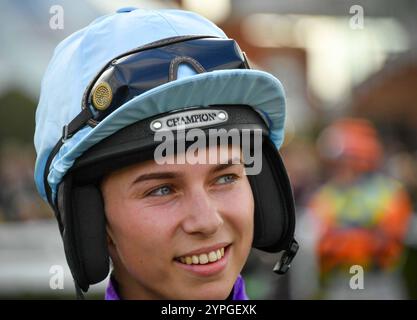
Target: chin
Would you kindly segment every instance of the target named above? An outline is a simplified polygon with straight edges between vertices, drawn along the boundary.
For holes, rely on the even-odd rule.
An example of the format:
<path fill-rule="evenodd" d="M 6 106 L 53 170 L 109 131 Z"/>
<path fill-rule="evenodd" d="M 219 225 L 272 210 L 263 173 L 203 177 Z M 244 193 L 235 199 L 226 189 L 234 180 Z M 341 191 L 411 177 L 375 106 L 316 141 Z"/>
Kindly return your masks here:
<path fill-rule="evenodd" d="M 190 299 L 195 300 L 225 300 L 230 294 L 233 288 L 233 283 L 230 285 L 221 284 L 221 285 L 213 283 L 211 284 L 203 287 L 197 290 L 193 290 L 192 296 L 188 298 Z"/>

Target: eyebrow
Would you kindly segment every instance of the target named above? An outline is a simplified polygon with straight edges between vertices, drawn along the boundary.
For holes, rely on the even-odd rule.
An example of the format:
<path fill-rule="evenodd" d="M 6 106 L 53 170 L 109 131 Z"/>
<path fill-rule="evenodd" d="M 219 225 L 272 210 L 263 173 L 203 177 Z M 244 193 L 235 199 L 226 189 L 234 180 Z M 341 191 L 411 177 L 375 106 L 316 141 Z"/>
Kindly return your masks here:
<path fill-rule="evenodd" d="M 214 167 L 210 170 L 210 173 L 213 173 L 221 171 L 226 169 L 230 167 L 235 165 L 239 165 L 243 164 L 240 158 L 234 158 L 232 159 L 228 159 L 226 164 L 220 164 Z M 238 163 L 235 162 L 239 161 L 238 162 Z"/>
<path fill-rule="evenodd" d="M 178 178 L 184 176 L 182 175 L 184 174 L 175 172 L 169 171 L 165 172 L 161 172 L 149 173 L 138 176 L 131 184 L 131 186 L 132 186 L 137 183 L 146 181 L 151 180 L 156 180 L 173 179 Z M 220 164 L 212 168 L 209 172 L 212 173 L 218 172 L 226 169 L 234 165 L 238 165 L 242 164 L 241 160 L 238 158 L 234 158 L 232 159 L 228 159 L 226 164 Z M 232 163 L 237 160 L 239 161 L 239 163 Z"/>
<path fill-rule="evenodd" d="M 158 180 L 169 179 L 173 179 L 177 178 L 181 176 L 181 174 L 173 172 L 158 172 L 154 173 L 144 174 L 137 177 L 131 184 L 132 185 L 133 185 L 137 183 L 149 180 Z"/>

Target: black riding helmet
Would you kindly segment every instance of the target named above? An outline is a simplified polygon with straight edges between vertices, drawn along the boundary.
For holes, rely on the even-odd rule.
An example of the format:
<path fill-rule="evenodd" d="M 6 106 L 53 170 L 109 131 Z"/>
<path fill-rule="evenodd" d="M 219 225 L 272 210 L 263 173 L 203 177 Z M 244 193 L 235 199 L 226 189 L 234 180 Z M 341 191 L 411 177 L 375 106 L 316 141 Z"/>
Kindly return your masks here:
<path fill-rule="evenodd" d="M 111 26 L 132 21 L 129 31 L 143 29 L 150 13 L 136 10 L 121 18 L 112 16 L 91 25 L 89 33 L 81 33 L 84 41 L 76 42 L 74 37 L 63 43 L 56 53 L 44 81 L 38 110 L 35 143 L 38 153 L 35 176 L 39 191 L 54 209 L 64 244 L 66 257 L 77 286 L 85 291 L 93 284 L 103 280 L 109 273 L 109 256 L 106 242 L 104 206 L 98 182 L 103 176 L 115 169 L 152 158 L 157 144 L 155 137 L 160 130 L 169 130 L 175 135 L 181 130 L 201 129 L 209 137 L 211 129 L 237 130 L 241 138 L 245 131 L 252 135 L 248 142 L 250 153 L 261 152 L 262 166 L 257 175 L 248 175 L 255 201 L 255 225 L 253 247 L 268 252 L 285 251 L 274 272 L 285 273 L 298 248 L 294 239 L 295 215 L 292 192 L 285 168 L 277 149 L 282 142 L 285 105 L 282 87 L 277 79 L 264 72 L 251 70 L 236 42 L 228 38 L 218 29 L 199 16 L 179 11 L 164 11 L 160 13 L 174 25 L 180 16 L 187 23 L 199 26 L 192 35 L 168 36 L 170 32 L 154 35 L 155 41 L 131 39 L 119 30 L 107 30 L 121 47 L 120 53 L 109 57 L 101 68 L 91 67 L 96 72 L 85 85 L 78 108 L 65 104 L 54 115 L 51 107 L 57 98 L 57 93 L 49 94 L 52 87 L 66 95 L 59 81 L 54 82 L 51 73 L 55 71 L 57 61 L 68 58 L 68 50 L 80 51 L 91 44 L 86 40 L 103 28 L 103 24 Z M 75 76 L 73 63 L 68 65 L 67 77 Z M 257 131 L 260 135 L 261 146 L 255 145 Z M 104 46 L 105 39 L 90 39 Z M 124 50 L 128 41 L 131 49 Z M 62 127 L 62 132 L 57 132 L 56 127 Z M 104 59 L 91 56 L 91 60 Z M 51 118 L 55 121 L 51 131 Z M 77 54 L 69 59 L 76 60 Z"/>

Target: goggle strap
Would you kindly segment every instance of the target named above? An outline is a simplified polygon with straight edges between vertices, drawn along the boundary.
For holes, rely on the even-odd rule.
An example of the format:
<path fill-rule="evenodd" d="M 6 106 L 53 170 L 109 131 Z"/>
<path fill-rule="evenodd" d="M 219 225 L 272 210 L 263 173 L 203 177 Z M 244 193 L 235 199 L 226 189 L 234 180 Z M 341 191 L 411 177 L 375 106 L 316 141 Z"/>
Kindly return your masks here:
<path fill-rule="evenodd" d="M 52 208 L 55 208 L 52 197 L 52 193 L 47 178 L 49 173 L 49 169 L 53 159 L 59 151 L 61 147 L 65 142 L 69 138 L 74 134 L 87 123 L 89 119 L 91 119 L 92 115 L 91 111 L 87 108 L 83 108 L 81 112 L 68 124 L 63 127 L 63 133 L 61 138 L 56 144 L 52 150 L 47 160 L 44 171 L 44 186 L 47 199 Z"/>
<path fill-rule="evenodd" d="M 62 140 L 63 143 L 74 134 L 79 130 L 89 121 L 92 116 L 92 114 L 88 107 L 87 108 L 83 108 L 81 112 L 68 124 L 63 127 L 63 131 Z"/>

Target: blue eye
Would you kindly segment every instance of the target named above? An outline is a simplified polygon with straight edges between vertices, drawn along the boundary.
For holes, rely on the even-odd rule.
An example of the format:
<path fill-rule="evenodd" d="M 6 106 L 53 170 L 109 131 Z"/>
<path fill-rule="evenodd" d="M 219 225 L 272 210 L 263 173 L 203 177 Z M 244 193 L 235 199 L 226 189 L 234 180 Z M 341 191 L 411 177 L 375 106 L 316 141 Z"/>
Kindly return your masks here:
<path fill-rule="evenodd" d="M 216 182 L 216 184 L 228 184 L 232 183 L 237 180 L 237 177 L 235 175 L 231 174 L 230 175 L 226 175 L 219 178 Z"/>
<path fill-rule="evenodd" d="M 153 196 L 164 196 L 169 194 L 173 191 L 172 190 L 169 186 L 163 186 L 156 189 L 155 189 L 148 194 L 148 195 Z"/>

